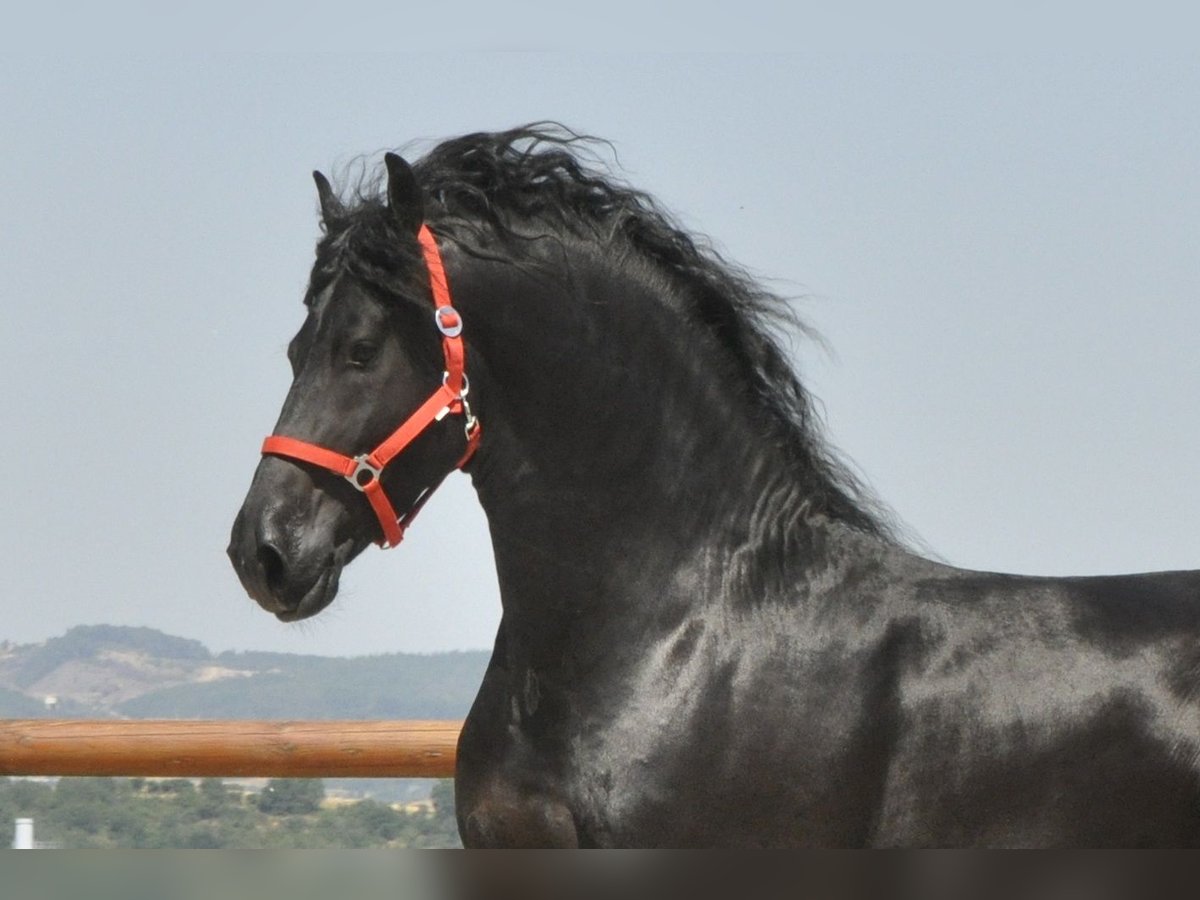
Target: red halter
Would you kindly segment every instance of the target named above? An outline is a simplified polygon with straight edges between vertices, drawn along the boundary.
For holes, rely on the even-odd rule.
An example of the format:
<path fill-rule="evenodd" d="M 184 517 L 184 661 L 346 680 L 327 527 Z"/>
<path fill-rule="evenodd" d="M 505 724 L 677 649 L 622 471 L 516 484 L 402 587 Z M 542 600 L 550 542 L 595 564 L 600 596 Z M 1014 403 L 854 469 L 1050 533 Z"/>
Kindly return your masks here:
<path fill-rule="evenodd" d="M 376 515 L 385 537 L 380 546 L 395 547 L 402 541 L 404 532 L 431 493 L 427 488 L 403 517 L 397 515 L 381 484 L 382 470 L 429 426 L 449 414 L 463 414 L 465 419 L 466 450 L 456 466 L 461 469 L 473 455 L 479 444 L 481 429 L 466 400 L 469 384 L 465 371 L 465 348 L 461 337 L 462 319 L 452 305 L 441 256 L 434 235 L 422 223 L 418 236 L 429 275 L 435 307 L 434 318 L 442 337 L 445 367 L 442 385 L 386 439 L 370 452 L 351 457 L 306 441 L 279 435 L 267 436 L 261 448 L 262 453 L 300 460 L 324 468 L 344 477 L 365 495 Z"/>

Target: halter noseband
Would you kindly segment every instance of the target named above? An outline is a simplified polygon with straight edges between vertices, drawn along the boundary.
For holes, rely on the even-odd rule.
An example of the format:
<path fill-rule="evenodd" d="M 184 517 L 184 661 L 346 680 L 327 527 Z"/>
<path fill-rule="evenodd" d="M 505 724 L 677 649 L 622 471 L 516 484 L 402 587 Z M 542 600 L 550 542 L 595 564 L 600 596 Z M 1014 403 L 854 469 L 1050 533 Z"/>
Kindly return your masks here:
<path fill-rule="evenodd" d="M 423 223 L 417 234 L 430 279 L 434 303 L 434 320 L 441 334 L 445 365 L 442 385 L 388 437 L 370 452 L 351 457 L 306 441 L 281 435 L 271 435 L 264 440 L 260 453 L 294 459 L 313 464 L 342 476 L 366 496 L 381 526 L 384 539 L 378 542 L 385 547 L 395 547 L 401 542 L 405 531 L 432 491 L 429 487 L 423 491 L 408 512 L 401 517 L 397 515 L 381 484 L 382 470 L 432 424 L 451 414 L 463 414 L 467 447 L 456 466 L 461 469 L 473 455 L 479 444 L 481 428 L 466 399 L 470 385 L 465 372 L 465 348 L 461 336 L 463 325 L 461 317 L 451 304 L 449 290 L 439 249 L 433 235 Z"/>

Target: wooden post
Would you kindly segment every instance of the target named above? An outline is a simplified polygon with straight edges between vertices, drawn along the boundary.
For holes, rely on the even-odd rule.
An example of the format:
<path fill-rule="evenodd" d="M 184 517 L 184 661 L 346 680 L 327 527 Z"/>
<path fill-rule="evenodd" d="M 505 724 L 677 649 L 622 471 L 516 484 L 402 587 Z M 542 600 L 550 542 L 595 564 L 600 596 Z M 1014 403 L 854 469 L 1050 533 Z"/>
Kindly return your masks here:
<path fill-rule="evenodd" d="M 457 742 L 462 725 L 460 721 L 286 721 L 188 720 L 0 720 L 0 775 L 203 777 L 453 777 Z"/>

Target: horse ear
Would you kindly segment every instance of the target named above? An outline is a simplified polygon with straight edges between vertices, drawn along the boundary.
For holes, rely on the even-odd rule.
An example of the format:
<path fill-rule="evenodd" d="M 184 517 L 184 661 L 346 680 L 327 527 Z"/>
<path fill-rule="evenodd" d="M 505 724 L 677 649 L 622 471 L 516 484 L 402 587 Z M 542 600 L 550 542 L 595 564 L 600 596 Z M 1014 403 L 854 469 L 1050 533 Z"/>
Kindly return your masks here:
<path fill-rule="evenodd" d="M 317 187 L 320 206 L 323 221 L 328 224 L 341 217 L 344 211 L 341 203 L 335 194 L 328 179 L 319 171 L 314 171 L 312 175 Z"/>
<path fill-rule="evenodd" d="M 404 159 L 393 153 L 386 153 L 384 159 L 388 174 L 387 198 L 389 208 L 396 222 L 405 230 L 415 235 L 423 222 L 424 216 L 421 192 L 412 169 Z"/>

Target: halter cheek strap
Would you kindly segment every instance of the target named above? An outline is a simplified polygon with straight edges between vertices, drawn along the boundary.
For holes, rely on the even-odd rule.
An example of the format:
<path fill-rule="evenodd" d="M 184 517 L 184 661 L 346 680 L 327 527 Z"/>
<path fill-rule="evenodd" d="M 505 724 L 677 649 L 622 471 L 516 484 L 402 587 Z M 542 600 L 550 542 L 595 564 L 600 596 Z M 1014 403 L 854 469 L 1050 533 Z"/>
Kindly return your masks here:
<path fill-rule="evenodd" d="M 456 467 L 461 469 L 475 453 L 481 436 L 481 426 L 472 413 L 467 398 L 469 383 L 465 371 L 465 347 L 461 337 L 463 326 L 461 317 L 452 305 L 440 252 L 433 234 L 422 223 L 418 237 L 429 276 L 434 302 L 434 320 L 441 334 L 445 366 L 442 385 L 386 439 L 371 451 L 352 457 L 300 439 L 281 435 L 267 436 L 261 448 L 261 453 L 303 461 L 340 475 L 365 495 L 380 524 L 383 534 L 382 547 L 395 547 L 401 542 L 406 529 L 433 491 L 427 488 L 403 516 L 398 516 L 382 486 L 381 479 L 383 469 L 432 424 L 450 415 L 463 415 L 466 448 Z"/>

